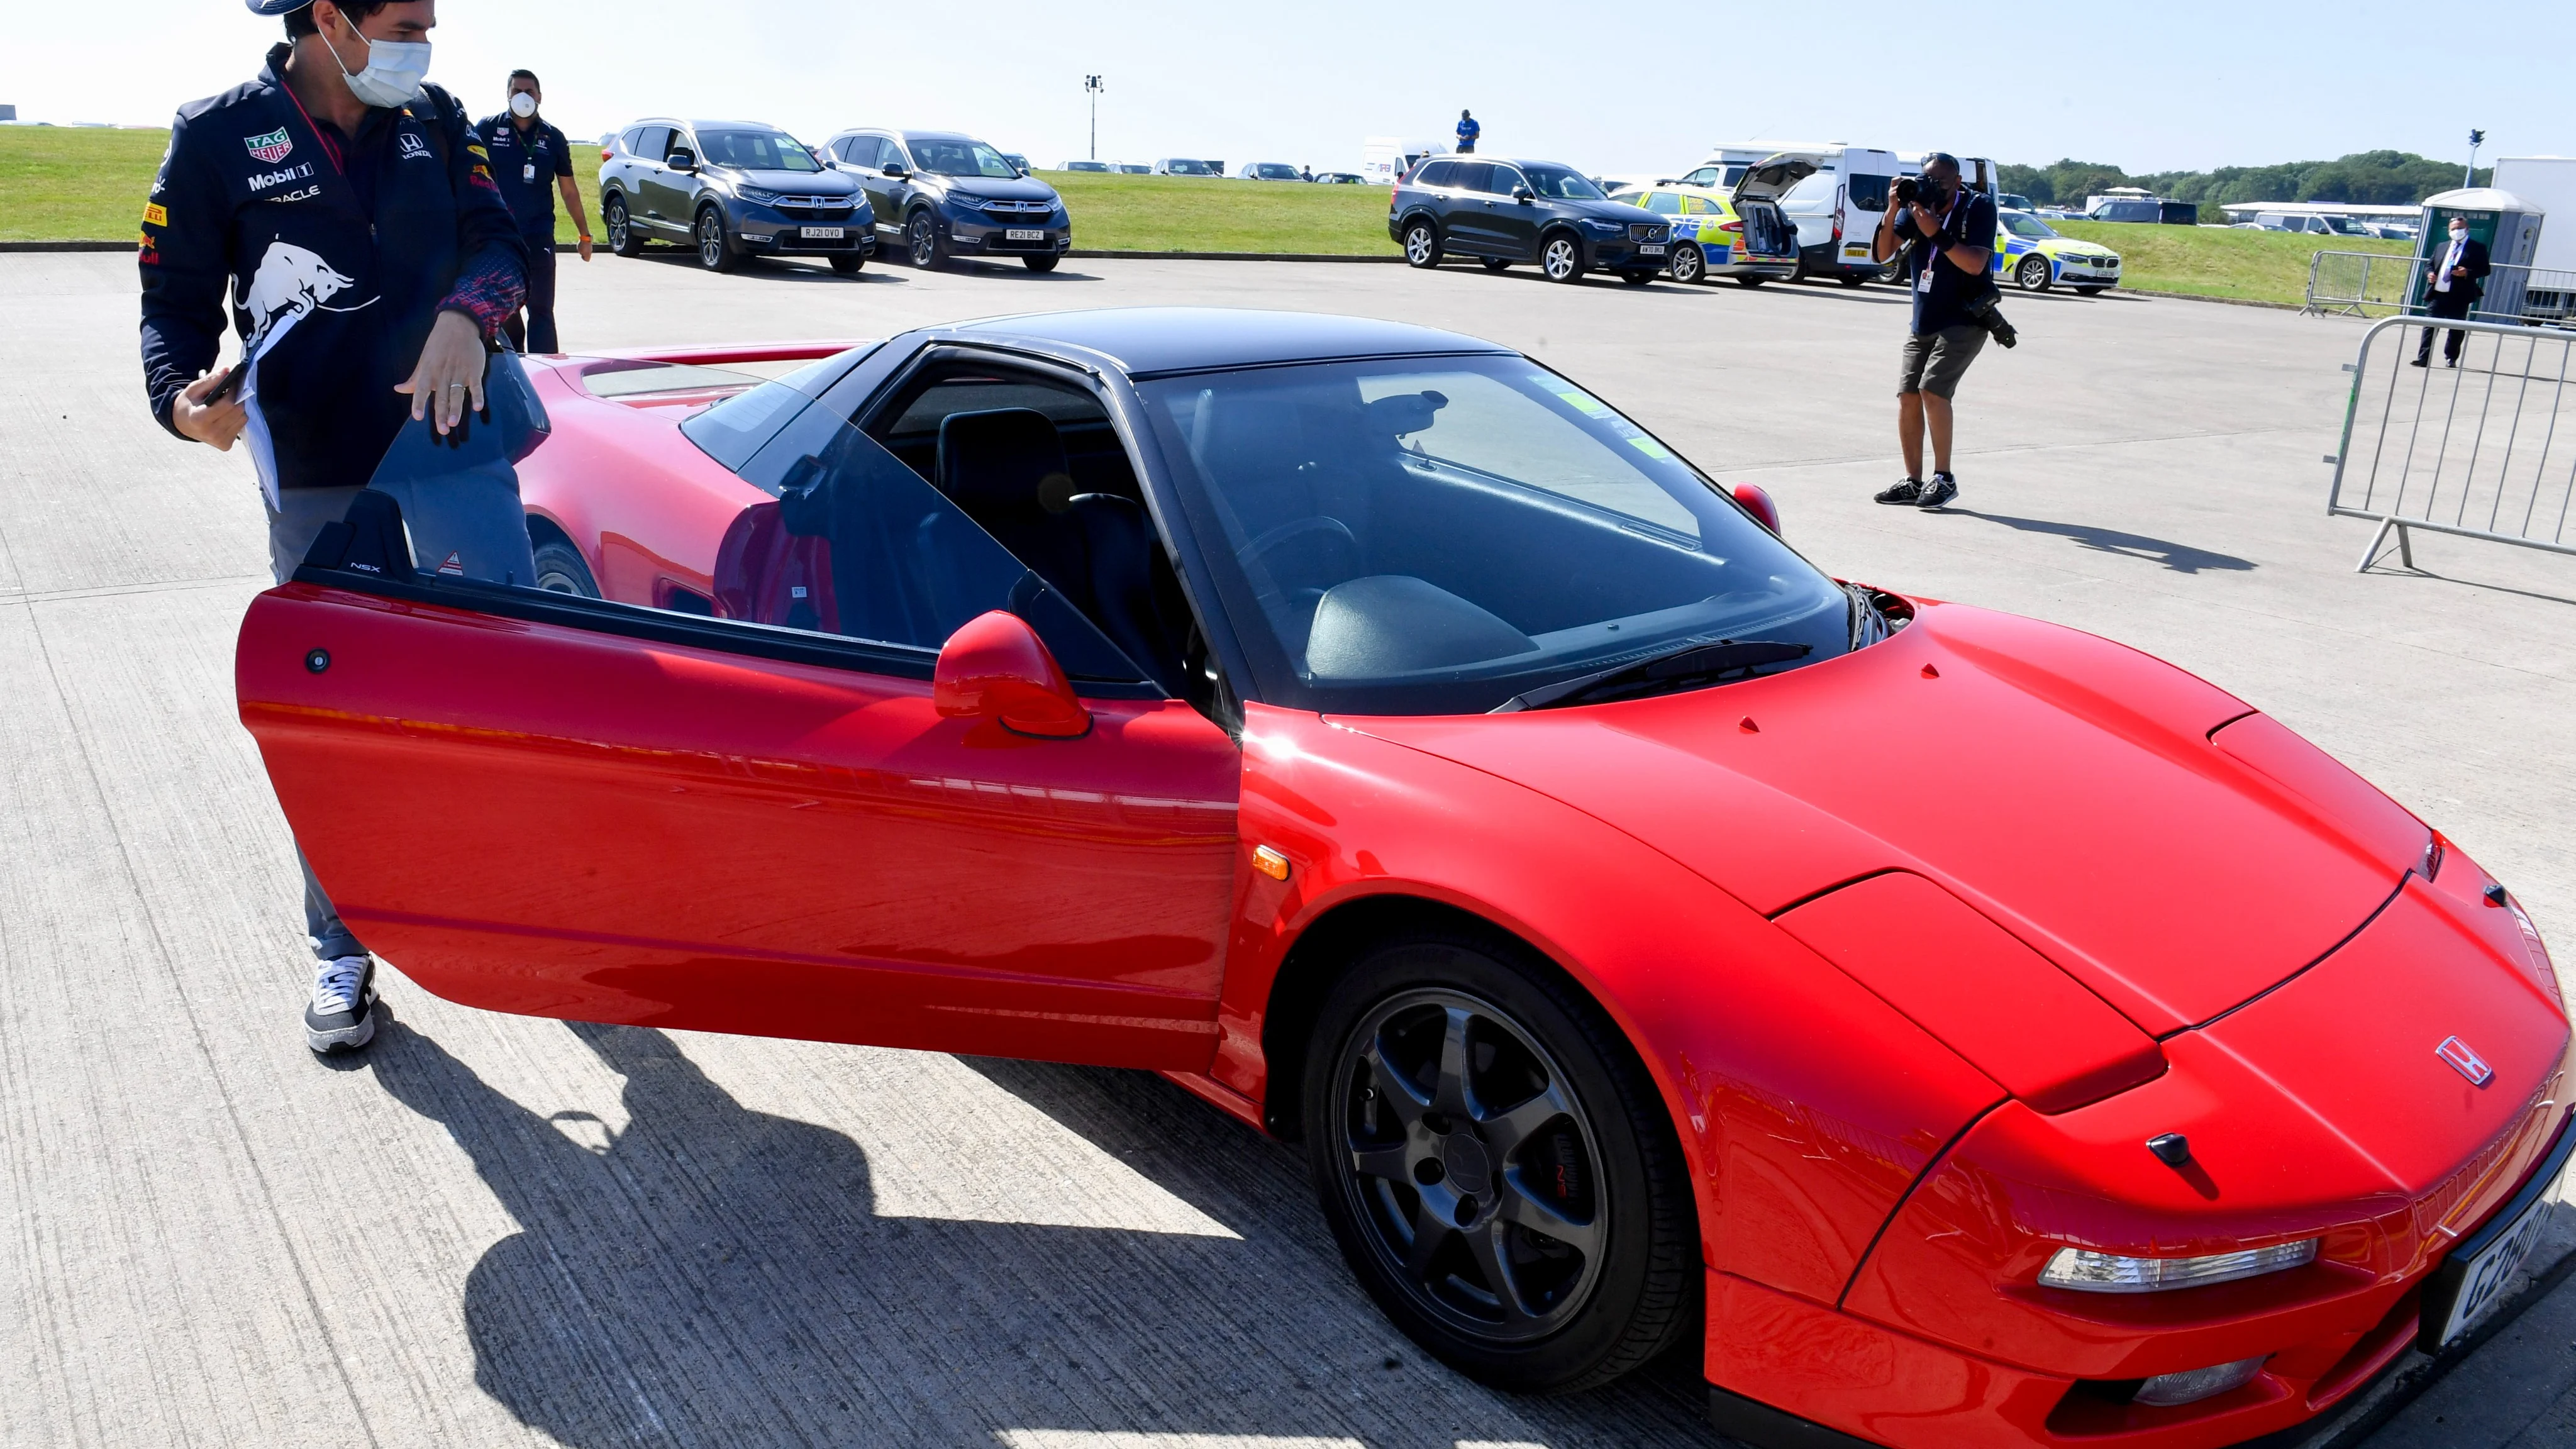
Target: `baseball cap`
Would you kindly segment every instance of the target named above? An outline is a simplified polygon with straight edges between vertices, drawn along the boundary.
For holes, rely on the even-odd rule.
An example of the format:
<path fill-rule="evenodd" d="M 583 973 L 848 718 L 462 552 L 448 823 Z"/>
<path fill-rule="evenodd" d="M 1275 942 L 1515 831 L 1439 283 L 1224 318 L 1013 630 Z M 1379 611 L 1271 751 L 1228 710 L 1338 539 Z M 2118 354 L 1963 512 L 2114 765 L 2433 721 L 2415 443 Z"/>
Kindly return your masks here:
<path fill-rule="evenodd" d="M 277 16 L 308 7 L 313 0 L 245 0 L 251 13 L 262 16 Z"/>

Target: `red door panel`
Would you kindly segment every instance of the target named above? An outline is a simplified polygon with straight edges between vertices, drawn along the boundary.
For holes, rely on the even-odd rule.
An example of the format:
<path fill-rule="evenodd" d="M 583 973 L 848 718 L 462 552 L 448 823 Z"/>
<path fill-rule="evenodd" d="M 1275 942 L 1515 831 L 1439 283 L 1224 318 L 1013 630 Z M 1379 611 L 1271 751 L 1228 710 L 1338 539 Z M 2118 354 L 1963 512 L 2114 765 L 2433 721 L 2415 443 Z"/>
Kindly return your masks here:
<path fill-rule="evenodd" d="M 1080 741 L 1036 741 L 934 713 L 929 681 L 773 661 L 293 584 L 260 597 L 244 621 L 236 664 L 240 708 L 313 869 L 362 940 L 434 992 L 472 1006 L 542 1016 L 1183 1070 L 1209 1065 L 1233 870 L 1239 752 L 1220 730 L 1180 703 L 1092 701 L 1098 725 Z"/>

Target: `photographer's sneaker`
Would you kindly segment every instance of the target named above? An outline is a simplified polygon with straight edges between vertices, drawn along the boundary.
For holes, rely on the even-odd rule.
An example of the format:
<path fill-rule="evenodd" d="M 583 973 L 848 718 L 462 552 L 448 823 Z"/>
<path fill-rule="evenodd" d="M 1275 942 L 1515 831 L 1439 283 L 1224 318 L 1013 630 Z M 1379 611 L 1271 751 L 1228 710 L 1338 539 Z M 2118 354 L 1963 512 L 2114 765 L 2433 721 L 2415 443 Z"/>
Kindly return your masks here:
<path fill-rule="evenodd" d="M 1922 493 L 1924 486 L 1918 478 L 1908 477 L 1874 495 L 1874 501 L 1881 504 L 1910 506 L 1916 504 Z"/>
<path fill-rule="evenodd" d="M 1954 476 L 1947 472 L 1936 472 L 1929 484 L 1924 486 L 1914 505 L 1919 509 L 1926 510 L 1939 508 L 1958 497 L 1959 489 Z"/>
<path fill-rule="evenodd" d="M 311 1002 L 303 1016 L 309 1048 L 318 1054 L 364 1047 L 376 1031 L 371 1009 L 376 996 L 372 988 L 373 962 L 368 956 L 344 956 L 318 966 Z"/>

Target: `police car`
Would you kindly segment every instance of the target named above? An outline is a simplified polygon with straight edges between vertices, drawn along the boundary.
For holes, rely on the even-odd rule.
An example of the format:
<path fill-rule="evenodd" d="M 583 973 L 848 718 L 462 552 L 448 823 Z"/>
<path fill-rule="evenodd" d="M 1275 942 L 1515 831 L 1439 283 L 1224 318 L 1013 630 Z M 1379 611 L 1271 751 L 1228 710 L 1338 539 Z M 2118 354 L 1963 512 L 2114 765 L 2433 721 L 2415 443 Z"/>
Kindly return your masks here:
<path fill-rule="evenodd" d="M 2095 243 L 2064 236 L 2031 213 L 2014 210 L 1999 210 L 1992 264 L 1998 282 L 2008 281 L 2026 291 L 2044 291 L 2061 282 L 2082 295 L 2096 295 L 2119 282 L 2121 258 L 2115 251 Z"/>
<path fill-rule="evenodd" d="M 1675 281 L 1689 283 L 1720 275 L 1733 278 L 1742 286 L 1756 286 L 1775 278 L 1785 279 L 1796 274 L 1796 258 L 1755 258 L 1744 245 L 1744 225 L 1725 193 L 1697 186 L 1669 183 L 1616 191 L 1610 199 L 1645 209 L 1665 219 L 1671 227 L 1672 248 L 1665 270 Z"/>

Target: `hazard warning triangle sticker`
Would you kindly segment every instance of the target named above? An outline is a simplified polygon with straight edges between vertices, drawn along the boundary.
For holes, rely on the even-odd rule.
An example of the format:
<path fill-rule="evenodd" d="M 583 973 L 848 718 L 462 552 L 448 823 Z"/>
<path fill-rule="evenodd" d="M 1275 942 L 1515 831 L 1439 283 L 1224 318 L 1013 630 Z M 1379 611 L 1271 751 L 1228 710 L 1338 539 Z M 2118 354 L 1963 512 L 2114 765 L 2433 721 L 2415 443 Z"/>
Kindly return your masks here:
<path fill-rule="evenodd" d="M 436 570 L 436 574 L 462 576 L 465 572 L 459 553 L 452 550 Z"/>

